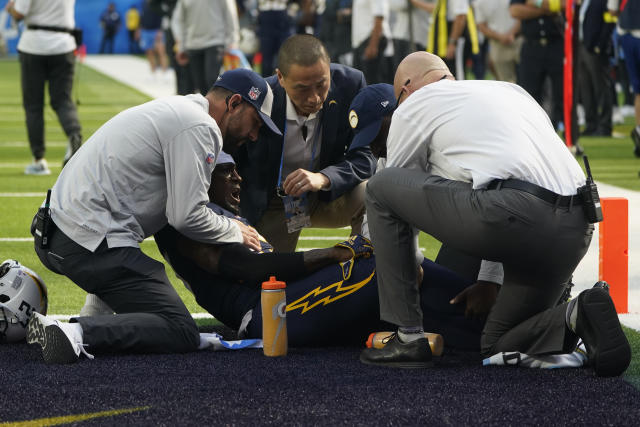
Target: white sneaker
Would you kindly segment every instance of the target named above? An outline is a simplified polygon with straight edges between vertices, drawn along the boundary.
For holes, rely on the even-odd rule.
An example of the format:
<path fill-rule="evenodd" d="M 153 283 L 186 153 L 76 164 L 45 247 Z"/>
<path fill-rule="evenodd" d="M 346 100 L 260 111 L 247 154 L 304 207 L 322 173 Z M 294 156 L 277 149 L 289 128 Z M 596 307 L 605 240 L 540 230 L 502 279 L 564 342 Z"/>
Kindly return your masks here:
<path fill-rule="evenodd" d="M 617 124 L 623 124 L 625 120 L 624 116 L 622 112 L 621 107 L 613 107 L 612 116 L 612 122 L 614 125 Z"/>
<path fill-rule="evenodd" d="M 34 160 L 31 164 L 27 165 L 24 172 L 27 175 L 50 175 L 51 172 L 45 159 L 44 158 L 37 161 Z"/>
<path fill-rule="evenodd" d="M 29 321 L 27 328 L 27 343 L 32 344 L 38 344 L 42 347 L 43 355 L 45 362 L 51 364 L 55 363 L 59 364 L 76 362 L 81 352 L 86 355 L 89 359 L 95 358 L 85 351 L 81 334 L 75 324 L 62 323 L 34 311 Z"/>
<path fill-rule="evenodd" d="M 94 294 L 87 294 L 85 301 L 85 303 L 80 312 L 80 317 L 103 315 L 113 315 L 114 311 L 102 300 L 98 296 Z"/>
<path fill-rule="evenodd" d="M 172 67 L 162 71 L 162 82 L 168 84 L 174 83 L 175 79 L 175 72 Z"/>
<path fill-rule="evenodd" d="M 631 117 L 635 116 L 635 107 L 632 105 L 626 105 L 626 104 L 620 107 L 622 115 L 626 118 L 627 117 Z"/>
<path fill-rule="evenodd" d="M 583 105 L 579 104 L 576 109 L 576 112 L 578 120 L 578 125 L 581 126 L 585 126 L 586 123 L 585 112 Z"/>

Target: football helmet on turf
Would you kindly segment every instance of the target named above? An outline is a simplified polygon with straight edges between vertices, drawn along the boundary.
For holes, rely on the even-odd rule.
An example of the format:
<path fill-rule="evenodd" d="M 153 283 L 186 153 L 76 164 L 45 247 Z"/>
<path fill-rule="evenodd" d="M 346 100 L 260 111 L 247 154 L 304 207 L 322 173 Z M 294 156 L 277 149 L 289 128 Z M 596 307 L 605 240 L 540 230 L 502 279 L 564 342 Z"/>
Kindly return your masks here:
<path fill-rule="evenodd" d="M 25 339 L 27 324 L 32 312 L 36 311 L 42 314 L 46 314 L 48 301 L 46 287 L 38 274 L 28 268 L 23 266 L 17 261 L 8 259 L 0 265 L 0 342 L 16 342 Z"/>

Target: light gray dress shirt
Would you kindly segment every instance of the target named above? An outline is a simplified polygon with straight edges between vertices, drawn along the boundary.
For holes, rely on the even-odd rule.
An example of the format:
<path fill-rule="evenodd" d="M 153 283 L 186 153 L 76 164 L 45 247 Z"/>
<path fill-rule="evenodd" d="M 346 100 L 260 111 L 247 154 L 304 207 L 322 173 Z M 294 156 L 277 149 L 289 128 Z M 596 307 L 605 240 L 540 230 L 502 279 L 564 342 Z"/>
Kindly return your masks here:
<path fill-rule="evenodd" d="M 204 243 L 221 243 L 242 242 L 242 235 L 237 224 L 226 218 L 215 214 L 206 207 L 212 171 L 222 147 L 222 137 L 216 122 L 209 114 L 209 103 L 202 95 L 187 95 L 162 98 L 125 110 L 108 121 L 92 135 L 64 168 L 52 190 L 51 215 L 57 227 L 73 240 L 90 251 L 94 251 L 106 237 L 108 247 L 138 247 L 141 241 L 157 232 L 168 223 L 185 236 Z"/>

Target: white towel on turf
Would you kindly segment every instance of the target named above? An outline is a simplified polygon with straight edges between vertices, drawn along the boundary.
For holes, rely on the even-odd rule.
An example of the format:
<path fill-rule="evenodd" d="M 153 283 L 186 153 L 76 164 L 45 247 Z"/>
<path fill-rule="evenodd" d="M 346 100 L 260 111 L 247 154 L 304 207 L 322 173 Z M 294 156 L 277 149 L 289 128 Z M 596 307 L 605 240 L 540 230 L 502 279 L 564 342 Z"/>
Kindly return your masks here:
<path fill-rule="evenodd" d="M 532 368 L 551 369 L 562 368 L 574 368 L 583 366 L 587 360 L 586 348 L 581 341 L 574 352 L 568 354 L 564 354 L 540 356 L 532 356 L 518 352 L 501 352 L 483 360 L 483 365 L 499 365 L 503 366 L 508 365 L 518 366 Z"/>
<path fill-rule="evenodd" d="M 200 339 L 199 350 L 203 350 L 207 349 L 216 351 L 221 350 L 236 350 L 252 348 L 263 348 L 263 343 L 261 339 L 248 339 L 229 341 L 224 341 L 222 336 L 216 333 L 200 333 Z"/>

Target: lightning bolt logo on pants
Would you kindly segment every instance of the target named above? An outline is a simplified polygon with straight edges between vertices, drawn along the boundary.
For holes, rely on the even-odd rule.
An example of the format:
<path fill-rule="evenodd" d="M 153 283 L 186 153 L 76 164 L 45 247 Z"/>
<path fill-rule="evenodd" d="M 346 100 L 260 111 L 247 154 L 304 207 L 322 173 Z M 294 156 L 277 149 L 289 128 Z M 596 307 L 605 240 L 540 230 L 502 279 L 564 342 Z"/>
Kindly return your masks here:
<path fill-rule="evenodd" d="M 375 268 L 368 277 L 361 281 L 354 284 L 344 286 L 344 280 L 332 284 L 325 287 L 319 286 L 302 297 L 288 304 L 286 307 L 287 312 L 292 311 L 297 309 L 301 309 L 301 315 L 321 304 L 323 305 L 327 305 L 337 300 L 356 292 L 372 280 L 375 273 Z M 320 299 L 314 301 L 314 299 L 320 297 Z"/>

